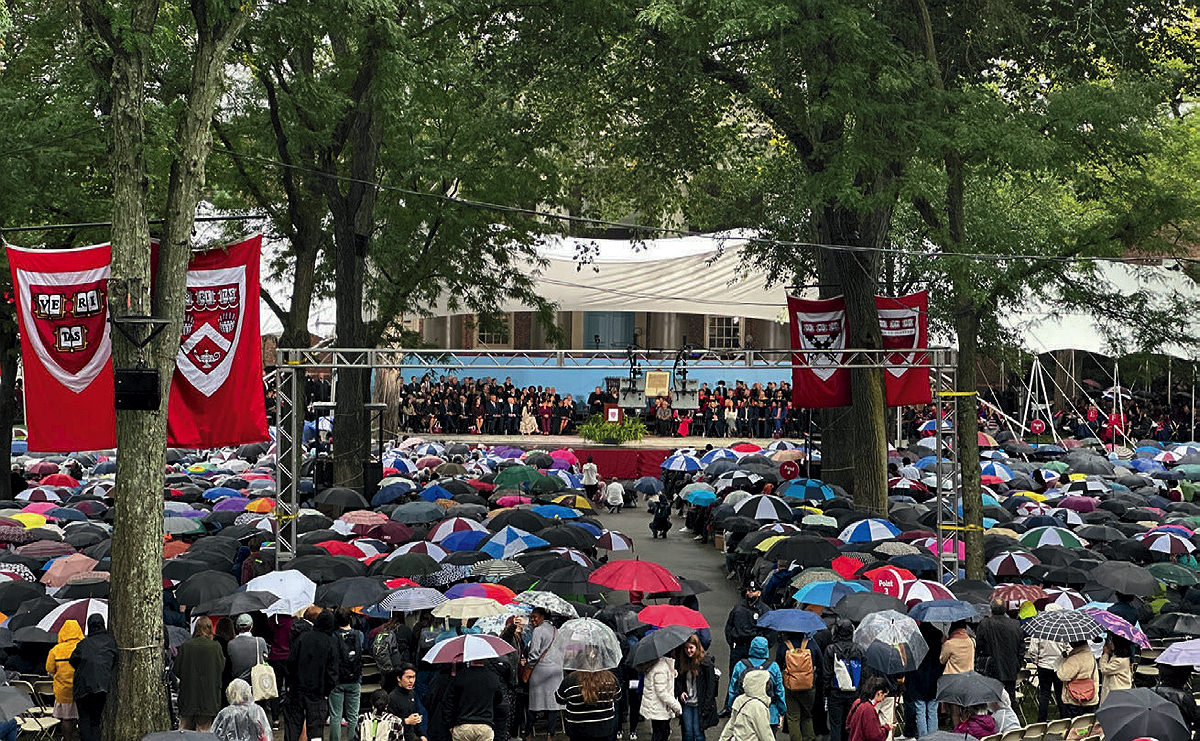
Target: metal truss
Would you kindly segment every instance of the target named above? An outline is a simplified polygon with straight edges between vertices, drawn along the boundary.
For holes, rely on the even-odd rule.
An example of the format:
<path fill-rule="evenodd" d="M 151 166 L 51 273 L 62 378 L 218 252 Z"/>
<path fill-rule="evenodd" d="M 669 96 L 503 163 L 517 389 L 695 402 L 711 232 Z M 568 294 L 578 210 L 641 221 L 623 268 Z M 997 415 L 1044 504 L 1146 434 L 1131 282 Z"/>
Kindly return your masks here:
<path fill-rule="evenodd" d="M 625 352 L 561 350 L 536 351 L 415 350 L 396 348 L 351 348 L 321 347 L 309 349 L 277 348 L 274 375 L 277 411 L 277 458 L 279 495 L 275 512 L 279 525 L 277 560 L 282 564 L 296 555 L 300 473 L 305 460 L 303 444 L 305 376 L 308 371 L 336 372 L 342 369 L 390 369 L 414 372 L 418 374 L 515 370 L 562 370 L 583 369 L 627 371 L 634 363 L 643 370 L 673 370 L 681 351 L 631 348 Z M 911 359 L 896 357 L 903 354 L 896 350 L 840 350 L 838 361 L 826 355 L 819 363 L 806 360 L 816 354 L 796 352 L 789 348 L 770 349 L 734 350 L 697 349 L 686 354 L 686 361 L 694 369 L 775 369 L 789 372 L 793 369 L 927 368 L 931 371 L 937 420 L 941 421 L 948 402 L 953 413 L 960 396 L 974 397 L 974 392 L 956 391 L 956 352 L 948 348 L 928 348 Z M 948 492 L 943 486 L 946 476 L 938 466 L 936 477 L 937 534 L 939 544 L 950 542 L 949 553 L 938 554 L 943 573 L 957 576 L 959 566 L 958 551 L 963 525 L 957 509 L 961 506 L 960 473 L 955 462 Z M 940 459 L 945 451 L 943 436 L 939 432 L 933 453 Z"/>

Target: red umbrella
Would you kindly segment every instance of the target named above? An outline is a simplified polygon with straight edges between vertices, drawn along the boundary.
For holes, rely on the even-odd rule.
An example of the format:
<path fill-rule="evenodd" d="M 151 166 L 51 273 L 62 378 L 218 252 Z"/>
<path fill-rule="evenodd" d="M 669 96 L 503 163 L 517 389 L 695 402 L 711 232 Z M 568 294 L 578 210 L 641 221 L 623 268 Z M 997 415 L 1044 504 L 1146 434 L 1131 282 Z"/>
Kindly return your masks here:
<path fill-rule="evenodd" d="M 871 569 L 862 574 L 873 581 L 873 591 L 879 592 L 895 597 L 900 597 L 908 584 L 917 581 L 917 577 L 905 568 L 889 565 Z"/>
<path fill-rule="evenodd" d="M 710 627 L 708 622 L 700 612 L 680 605 L 652 605 L 641 610 L 637 616 L 640 621 L 647 624 L 662 627 L 670 625 L 677 625 L 695 629 L 706 629 Z"/>
<path fill-rule="evenodd" d="M 416 582 L 410 579 L 399 577 L 397 578 L 391 579 L 384 582 L 384 585 L 390 589 L 397 589 L 403 587 L 419 587 L 420 585 Z"/>
<path fill-rule="evenodd" d="M 747 442 L 742 442 L 731 446 L 731 450 L 742 453 L 755 453 L 760 452 L 762 448 L 754 444 Z"/>
<path fill-rule="evenodd" d="M 40 480 L 40 485 L 74 487 L 79 485 L 78 481 L 69 475 L 60 473 L 51 473 Z"/>
<path fill-rule="evenodd" d="M 654 562 L 638 560 L 611 561 L 597 568 L 588 578 L 588 582 L 615 589 L 647 592 L 676 591 L 683 589 L 677 579 L 665 568 Z"/>
<path fill-rule="evenodd" d="M 332 555 L 340 555 L 349 556 L 355 558 L 362 558 L 366 555 L 363 551 L 353 544 L 334 540 L 328 540 L 316 544 L 316 546 L 325 550 Z"/>
<path fill-rule="evenodd" d="M 846 579 L 853 579 L 859 570 L 864 565 L 861 561 L 845 556 L 839 556 L 831 561 L 830 567 L 841 576 Z"/>

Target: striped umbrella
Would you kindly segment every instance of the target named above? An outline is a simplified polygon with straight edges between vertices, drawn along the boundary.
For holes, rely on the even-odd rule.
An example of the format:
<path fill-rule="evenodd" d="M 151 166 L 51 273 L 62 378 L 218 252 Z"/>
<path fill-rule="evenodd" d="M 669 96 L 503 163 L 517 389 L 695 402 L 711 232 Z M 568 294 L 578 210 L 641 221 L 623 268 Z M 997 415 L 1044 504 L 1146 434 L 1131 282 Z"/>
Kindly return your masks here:
<path fill-rule="evenodd" d="M 770 495 L 756 495 L 745 499 L 735 507 L 735 513 L 740 516 L 750 517 L 757 520 L 772 521 L 790 521 L 793 517 L 791 509 L 783 499 Z"/>
<path fill-rule="evenodd" d="M 937 600 L 951 600 L 956 598 L 945 586 L 937 582 L 929 580 L 917 580 L 906 585 L 902 597 L 907 606 L 911 608 L 915 604 Z"/>
<path fill-rule="evenodd" d="M 1074 589 L 1059 587 L 1045 587 L 1046 596 L 1034 603 L 1039 609 L 1044 610 L 1049 604 L 1055 604 L 1066 610 L 1072 610 L 1080 608 L 1091 601 Z"/>
<path fill-rule="evenodd" d="M 498 637 L 486 634 L 467 634 L 446 639 L 437 643 L 422 657 L 423 661 L 434 664 L 466 663 L 498 658 L 516 651 L 514 647 Z"/>
<path fill-rule="evenodd" d="M 829 485 L 817 479 L 795 479 L 780 488 L 779 495 L 787 498 L 800 499 L 812 501 L 823 501 L 835 498 L 837 494 Z"/>
<path fill-rule="evenodd" d="M 613 551 L 633 551 L 633 539 L 619 531 L 605 530 L 598 539 L 596 547 L 599 549 Z"/>
<path fill-rule="evenodd" d="M 386 597 L 378 603 L 379 607 L 388 612 L 412 612 L 434 608 L 448 600 L 442 593 L 435 589 L 423 587 L 407 587 L 396 591 Z"/>
<path fill-rule="evenodd" d="M 483 579 L 498 580 L 525 572 L 524 567 L 514 560 L 492 559 L 479 562 L 471 566 L 472 575 Z"/>
<path fill-rule="evenodd" d="M 79 599 L 59 605 L 37 623 L 36 627 L 51 633 L 58 633 L 66 621 L 75 620 L 86 631 L 87 618 L 93 615 L 101 615 L 108 623 L 108 605 L 107 600 L 99 599 Z"/>
<path fill-rule="evenodd" d="M 872 542 L 878 540 L 883 540 L 896 537 L 901 533 L 900 529 L 890 522 L 879 518 L 869 518 L 851 524 L 844 529 L 839 536 L 839 539 L 846 543 Z"/>
<path fill-rule="evenodd" d="M 662 461 L 661 468 L 664 470 L 692 472 L 701 470 L 705 464 L 699 459 L 691 455 L 682 454 L 670 456 Z"/>
<path fill-rule="evenodd" d="M 1008 466 L 996 461 L 989 461 L 985 462 L 981 462 L 981 476 L 989 476 L 1004 482 L 1012 480 L 1013 476 L 1013 471 Z"/>
<path fill-rule="evenodd" d="M 991 598 L 1003 601 L 1010 606 L 1015 606 L 1025 601 L 1034 601 L 1046 597 L 1046 592 L 1041 586 L 1022 584 L 1009 584 L 996 587 Z"/>
<path fill-rule="evenodd" d="M 1021 537 L 1019 542 L 1026 547 L 1035 548 L 1046 545 L 1060 545 L 1070 548 L 1086 548 L 1086 543 L 1072 532 L 1064 528 L 1047 526 L 1031 529 Z"/>
<path fill-rule="evenodd" d="M 718 460 L 728 460 L 737 461 L 741 456 L 740 454 L 727 448 L 716 448 L 700 456 L 700 461 L 706 466 L 711 463 Z"/>
<path fill-rule="evenodd" d="M 1030 568 L 1039 564 L 1040 560 L 1031 554 L 1020 551 L 1005 551 L 992 558 L 987 564 L 988 569 L 994 576 L 1018 576 L 1023 574 Z"/>
<path fill-rule="evenodd" d="M 505 526 L 478 549 L 495 558 L 507 558 L 526 550 L 549 545 L 547 541 L 521 529 L 510 526 Z"/>
<path fill-rule="evenodd" d="M 414 541 L 414 542 L 401 545 L 385 559 L 389 561 L 402 555 L 415 553 L 428 555 L 436 561 L 441 562 L 449 553 L 438 544 L 426 541 Z"/>
<path fill-rule="evenodd" d="M 1158 532 L 1148 534 L 1142 540 L 1143 545 L 1151 552 L 1178 555 L 1192 553 L 1195 549 L 1195 545 L 1189 540 L 1172 532 Z"/>
<path fill-rule="evenodd" d="M 438 543 L 450 535 L 457 532 L 466 531 L 489 532 L 481 523 L 466 517 L 454 517 L 443 521 L 430 530 L 426 537 L 427 541 Z"/>

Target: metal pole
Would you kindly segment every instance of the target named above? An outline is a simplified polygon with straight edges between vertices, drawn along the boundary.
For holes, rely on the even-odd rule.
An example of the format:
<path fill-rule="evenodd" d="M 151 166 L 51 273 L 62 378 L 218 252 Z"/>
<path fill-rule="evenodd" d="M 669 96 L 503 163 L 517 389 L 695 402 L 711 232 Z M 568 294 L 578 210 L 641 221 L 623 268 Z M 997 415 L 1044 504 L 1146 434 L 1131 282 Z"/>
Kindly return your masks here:
<path fill-rule="evenodd" d="M 935 482 L 937 509 L 936 525 L 937 529 L 936 548 L 939 567 L 939 574 L 945 574 L 945 555 L 943 548 L 945 533 L 944 523 L 946 506 L 942 472 L 943 443 L 941 433 L 942 411 L 942 374 L 938 372 L 934 396 L 935 426 Z"/>

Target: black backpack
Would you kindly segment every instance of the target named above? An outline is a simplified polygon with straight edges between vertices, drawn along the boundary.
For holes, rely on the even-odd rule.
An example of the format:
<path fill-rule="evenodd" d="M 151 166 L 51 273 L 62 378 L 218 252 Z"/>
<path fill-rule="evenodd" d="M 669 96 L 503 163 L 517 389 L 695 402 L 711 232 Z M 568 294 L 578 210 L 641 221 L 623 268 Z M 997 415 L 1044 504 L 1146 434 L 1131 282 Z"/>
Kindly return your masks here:
<path fill-rule="evenodd" d="M 339 680 L 344 683 L 360 681 L 362 674 L 363 663 L 362 646 L 364 641 L 362 632 L 354 628 L 344 632 L 338 631 L 336 636 L 339 646 Z"/>

